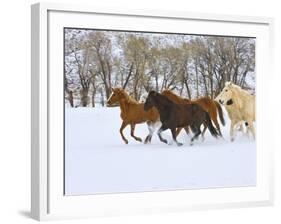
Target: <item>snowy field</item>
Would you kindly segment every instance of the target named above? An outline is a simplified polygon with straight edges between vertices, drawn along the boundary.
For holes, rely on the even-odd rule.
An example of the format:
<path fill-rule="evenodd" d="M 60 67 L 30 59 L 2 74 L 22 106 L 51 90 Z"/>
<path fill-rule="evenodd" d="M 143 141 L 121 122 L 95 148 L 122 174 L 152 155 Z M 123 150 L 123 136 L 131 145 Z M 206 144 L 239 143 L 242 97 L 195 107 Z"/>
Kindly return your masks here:
<path fill-rule="evenodd" d="M 229 141 L 229 122 L 225 113 L 227 124 L 223 129 L 224 139 L 214 139 L 207 130 L 204 143 L 199 139 L 193 146 L 189 146 L 190 139 L 183 130 L 177 140 L 185 144 L 181 147 L 174 145 L 167 145 L 159 141 L 158 137 L 155 133 L 149 146 L 136 141 L 130 136 L 130 126 L 124 130 L 124 134 L 129 141 L 128 145 L 124 144 L 119 132 L 121 124 L 120 108 L 65 108 L 65 195 L 78 195 L 104 193 L 153 191 L 164 190 L 191 189 L 226 187 L 254 186 L 256 182 L 256 142 L 239 133 L 234 143 Z M 136 126 L 135 135 L 144 139 L 148 132 L 146 124 L 140 124 Z M 163 137 L 171 141 L 171 135 L 169 130 L 163 132 Z"/>

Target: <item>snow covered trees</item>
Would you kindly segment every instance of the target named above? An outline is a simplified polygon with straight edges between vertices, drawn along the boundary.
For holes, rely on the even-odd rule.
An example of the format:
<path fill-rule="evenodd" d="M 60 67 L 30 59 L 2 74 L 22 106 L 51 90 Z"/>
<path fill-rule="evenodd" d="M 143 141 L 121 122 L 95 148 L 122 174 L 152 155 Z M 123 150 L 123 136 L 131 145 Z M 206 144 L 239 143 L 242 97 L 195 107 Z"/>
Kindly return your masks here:
<path fill-rule="evenodd" d="M 245 88 L 255 91 L 255 38 L 249 38 L 208 36 L 128 32 L 106 31 L 75 29 L 65 29 L 65 90 L 66 102 L 75 106 L 88 106 L 103 105 L 111 93 L 111 87 L 123 87 L 137 100 L 151 90 L 161 91 L 165 89 L 172 89 L 179 94 L 188 98 L 197 98 L 201 96 L 207 96 L 214 98 L 222 89 L 226 81 L 231 81 Z"/>

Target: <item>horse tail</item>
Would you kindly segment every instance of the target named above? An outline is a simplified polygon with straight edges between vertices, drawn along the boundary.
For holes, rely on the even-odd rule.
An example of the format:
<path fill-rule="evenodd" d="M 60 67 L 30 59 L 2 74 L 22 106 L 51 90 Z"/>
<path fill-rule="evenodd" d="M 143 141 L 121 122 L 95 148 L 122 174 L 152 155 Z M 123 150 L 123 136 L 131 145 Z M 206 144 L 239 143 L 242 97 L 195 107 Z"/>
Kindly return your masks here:
<path fill-rule="evenodd" d="M 205 123 L 207 126 L 212 136 L 214 136 L 216 139 L 219 135 L 219 134 L 216 129 L 215 129 L 213 125 L 210 117 L 209 115 L 205 110 Z"/>
<path fill-rule="evenodd" d="M 222 109 L 220 104 L 216 101 L 214 101 L 216 105 L 219 115 L 220 120 L 223 126 L 225 126 L 225 122 Z"/>

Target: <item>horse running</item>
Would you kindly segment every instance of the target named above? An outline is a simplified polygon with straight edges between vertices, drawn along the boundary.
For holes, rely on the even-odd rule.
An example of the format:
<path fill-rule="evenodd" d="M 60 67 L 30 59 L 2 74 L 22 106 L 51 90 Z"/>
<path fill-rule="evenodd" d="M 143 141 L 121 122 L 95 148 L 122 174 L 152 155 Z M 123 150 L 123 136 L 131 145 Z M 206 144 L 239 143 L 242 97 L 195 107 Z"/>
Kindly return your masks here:
<path fill-rule="evenodd" d="M 220 105 L 217 101 L 213 100 L 208 97 L 202 97 L 194 100 L 190 100 L 185 98 L 183 98 L 177 95 L 170 90 L 163 90 L 162 94 L 167 97 L 175 103 L 180 104 L 184 104 L 182 105 L 193 103 L 197 104 L 203 108 L 210 115 L 211 119 L 214 123 L 217 130 L 220 136 L 222 136 L 219 123 L 217 119 L 217 112 L 218 112 L 220 120 L 223 126 L 225 125 L 225 122 L 222 109 Z M 202 133 L 202 137 L 204 138 L 204 134 L 207 128 L 206 124 Z M 177 131 L 177 135 L 179 134 L 182 129 L 183 128 L 178 128 Z M 188 134 L 188 130 L 186 127 L 185 129 Z"/>
<path fill-rule="evenodd" d="M 230 82 L 226 82 L 224 88 L 220 94 L 215 98 L 223 105 L 224 105 L 228 113 L 229 117 L 231 121 L 230 133 L 231 141 L 234 141 L 236 134 L 236 127 L 240 127 L 241 130 L 241 124 L 246 124 L 247 133 L 251 132 L 255 139 L 255 130 L 254 126 L 255 116 L 255 96 L 252 95 L 245 90 L 238 86 Z"/>
<path fill-rule="evenodd" d="M 142 142 L 142 138 L 134 136 L 135 125 L 145 122 L 147 123 L 149 131 L 149 135 L 145 138 L 145 143 L 150 143 L 155 128 L 155 124 L 159 121 L 159 114 L 156 108 L 152 108 L 145 112 L 143 103 L 139 103 L 134 99 L 128 95 L 124 89 L 118 88 L 112 88 L 112 93 L 110 97 L 107 102 L 107 106 L 112 106 L 119 105 L 121 110 L 121 117 L 123 121 L 120 129 L 120 133 L 123 140 L 128 145 L 128 141 L 123 134 L 123 131 L 126 126 L 129 125 L 131 126 L 131 136 L 137 141 Z"/>
<path fill-rule="evenodd" d="M 195 134 L 191 139 L 191 146 L 196 138 L 197 139 L 201 132 L 200 128 L 202 124 L 205 124 L 208 128 L 210 132 L 213 136 L 217 138 L 219 134 L 218 133 L 212 124 L 209 114 L 200 106 L 194 103 L 184 104 L 177 104 L 172 101 L 167 97 L 154 91 L 150 91 L 144 105 L 144 110 L 148 111 L 154 107 L 156 107 L 159 112 L 162 125 L 158 131 L 159 140 L 167 144 L 167 140 L 162 138 L 161 133 L 167 129 L 171 130 L 174 142 L 179 146 L 183 145 L 176 140 L 176 128 L 183 128 L 189 126 Z"/>

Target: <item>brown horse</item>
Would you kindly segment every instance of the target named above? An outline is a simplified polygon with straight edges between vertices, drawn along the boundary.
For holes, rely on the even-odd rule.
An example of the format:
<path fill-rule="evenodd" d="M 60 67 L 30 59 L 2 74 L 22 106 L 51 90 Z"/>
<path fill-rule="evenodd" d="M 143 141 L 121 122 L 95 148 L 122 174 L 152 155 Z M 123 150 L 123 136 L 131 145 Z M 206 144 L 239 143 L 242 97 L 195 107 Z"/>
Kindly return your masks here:
<path fill-rule="evenodd" d="M 159 140 L 167 144 L 168 143 L 166 139 L 162 138 L 161 133 L 167 129 L 171 129 L 173 139 L 179 147 L 183 144 L 176 140 L 176 129 L 179 128 L 190 127 L 195 135 L 191 139 L 191 146 L 194 140 L 198 138 L 201 133 L 201 129 L 200 128 L 202 124 L 205 124 L 208 128 L 212 136 L 216 138 L 219 134 L 218 133 L 212 124 L 211 119 L 209 115 L 200 105 L 193 103 L 183 104 L 179 104 L 175 103 L 167 97 L 154 91 L 150 91 L 144 105 L 144 110 L 148 111 L 154 107 L 156 107 L 160 114 L 160 119 L 162 123 L 161 127 L 158 131 Z"/>
<path fill-rule="evenodd" d="M 123 121 L 120 129 L 120 133 L 122 138 L 127 145 L 129 141 L 124 137 L 123 132 L 124 128 L 128 125 L 132 126 L 131 127 L 131 136 L 136 140 L 142 142 L 142 138 L 134 136 L 135 125 L 145 122 L 147 123 L 149 131 L 149 135 L 145 138 L 145 143 L 151 142 L 151 140 L 154 130 L 154 124 L 159 121 L 159 114 L 156 108 L 152 108 L 145 112 L 143 103 L 139 103 L 134 99 L 128 95 L 124 89 L 118 88 L 112 88 L 112 93 L 110 97 L 107 102 L 107 106 L 119 105 L 121 110 L 121 117 Z"/>
<path fill-rule="evenodd" d="M 210 115 L 211 119 L 214 123 L 220 136 L 222 136 L 219 123 L 218 124 L 217 115 L 217 110 L 219 115 L 221 123 L 224 125 L 225 125 L 222 109 L 219 103 L 213 100 L 208 97 L 202 97 L 195 100 L 191 100 L 184 98 L 181 97 L 177 95 L 170 90 L 164 90 L 162 93 L 163 95 L 167 97 L 174 102 L 178 104 L 185 104 L 194 103 L 199 105 Z M 205 126 L 203 131 L 202 134 L 203 138 L 207 127 Z M 177 135 L 179 134 L 182 129 L 183 128 L 178 128 L 177 131 Z M 189 131 L 185 128 L 186 131 L 188 132 Z"/>

